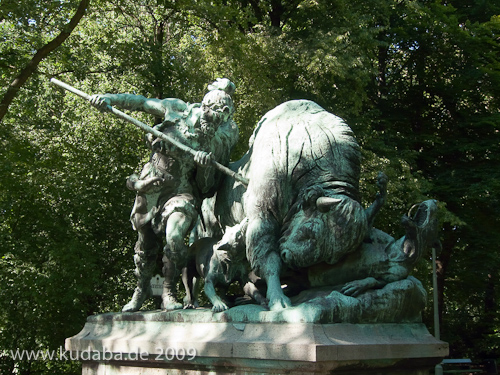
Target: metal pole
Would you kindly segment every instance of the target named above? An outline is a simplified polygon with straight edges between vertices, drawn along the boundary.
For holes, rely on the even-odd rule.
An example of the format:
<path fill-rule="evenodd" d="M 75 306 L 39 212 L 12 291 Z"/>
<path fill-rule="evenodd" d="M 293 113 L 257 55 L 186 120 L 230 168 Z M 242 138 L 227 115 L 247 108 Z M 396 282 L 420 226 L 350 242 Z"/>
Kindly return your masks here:
<path fill-rule="evenodd" d="M 108 105 L 107 110 L 117 116 L 137 126 L 146 132 L 150 133 L 159 138 L 194 156 L 196 151 L 178 141 L 132 117 L 113 107 Z M 211 160 L 212 165 L 222 172 L 232 177 L 246 186 L 248 186 L 249 180 L 214 160 Z M 89 101 L 90 97 L 89 95 L 65 83 L 54 78 L 49 81 L 54 84 L 63 88 Z"/>
<path fill-rule="evenodd" d="M 433 294 L 434 330 L 434 335 L 436 339 L 440 340 L 440 326 L 439 317 L 438 294 L 437 276 L 436 257 L 436 251 L 435 247 L 432 247 L 432 258 L 433 280 Z M 441 364 L 436 364 L 434 375 L 443 375 L 443 368 Z"/>

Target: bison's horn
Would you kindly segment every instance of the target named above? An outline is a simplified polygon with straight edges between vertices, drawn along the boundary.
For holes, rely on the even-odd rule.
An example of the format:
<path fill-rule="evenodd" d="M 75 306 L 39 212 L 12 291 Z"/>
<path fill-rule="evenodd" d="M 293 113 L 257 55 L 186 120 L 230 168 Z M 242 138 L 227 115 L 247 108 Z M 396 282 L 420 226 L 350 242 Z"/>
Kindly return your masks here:
<path fill-rule="evenodd" d="M 326 212 L 331 209 L 330 208 L 339 203 L 343 200 L 341 199 L 329 197 L 319 197 L 316 201 L 316 205 L 317 207 L 320 212 Z"/>

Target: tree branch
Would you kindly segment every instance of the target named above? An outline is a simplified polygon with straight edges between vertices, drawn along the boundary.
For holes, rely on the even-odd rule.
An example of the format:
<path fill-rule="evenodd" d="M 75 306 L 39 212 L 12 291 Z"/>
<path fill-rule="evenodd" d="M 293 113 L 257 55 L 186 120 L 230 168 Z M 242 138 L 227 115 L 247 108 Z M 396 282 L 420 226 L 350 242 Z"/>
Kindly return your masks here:
<path fill-rule="evenodd" d="M 81 1 L 74 15 L 70 21 L 56 37 L 38 50 L 30 61 L 21 71 L 8 88 L 0 104 L 0 122 L 2 120 L 8 111 L 9 106 L 17 95 L 20 89 L 31 76 L 37 68 L 41 61 L 48 56 L 51 52 L 57 48 L 67 39 L 83 17 L 89 4 L 90 0 L 81 0 Z"/>

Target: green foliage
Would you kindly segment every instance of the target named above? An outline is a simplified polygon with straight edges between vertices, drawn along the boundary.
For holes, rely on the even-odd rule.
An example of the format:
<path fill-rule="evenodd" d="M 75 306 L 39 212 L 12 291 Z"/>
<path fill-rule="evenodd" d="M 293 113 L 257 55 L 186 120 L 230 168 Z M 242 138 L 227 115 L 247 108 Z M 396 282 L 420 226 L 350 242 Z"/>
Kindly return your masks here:
<path fill-rule="evenodd" d="M 500 176 L 496 167 L 499 141 L 498 92 L 498 28 L 497 17 L 480 21 L 468 15 L 476 14 L 477 7 L 453 2 L 409 2 L 404 6 L 396 7 L 387 29 L 381 37 L 379 60 L 379 72 L 373 91 L 373 99 L 381 117 L 372 129 L 387 136 L 382 148 L 388 146 L 409 164 L 412 175 L 426 181 L 423 193 L 446 203 L 443 239 L 443 250 L 440 257 L 441 304 L 444 338 L 451 341 L 453 355 L 488 356 L 494 351 L 476 343 L 485 337 L 491 342 L 498 319 L 494 313 L 497 298 L 494 286 L 498 284 L 498 268 L 500 259 L 492 252 L 499 240 L 497 235 L 498 219 L 495 213 L 498 209 L 498 182 Z M 381 145 L 375 144 L 376 148 L 369 146 L 377 155 Z M 384 154 L 393 160 L 389 153 Z"/>
<path fill-rule="evenodd" d="M 0 277 L 2 281 L 0 308 L 4 313 L 0 335 L 2 349 L 56 349 L 64 342 L 64 338 L 77 333 L 86 316 L 101 310 L 117 309 L 120 305 L 110 296 L 126 295 L 125 281 L 129 283 L 123 271 L 123 264 L 131 263 L 127 251 L 133 238 L 127 219 L 133 196 L 124 190 L 124 178 L 132 169 L 131 165 L 137 162 L 137 156 L 122 151 L 135 149 L 133 140 L 139 138 L 137 134 L 112 123 L 106 126 L 101 119 L 94 118 L 90 124 L 102 124 L 90 127 L 88 120 L 93 118 L 82 111 L 68 110 L 81 105 L 67 95 L 63 102 L 63 93 L 48 87 L 48 83 L 35 80 L 25 89 L 24 104 L 28 103 L 33 95 L 42 101 L 22 111 L 23 115 L 11 128 L 4 128 L 2 136 L 2 157 L 0 202 L 1 214 L 2 257 L 0 261 Z M 30 362 L 21 366 L 26 368 L 36 365 Z"/>
<path fill-rule="evenodd" d="M 443 338 L 451 343 L 453 355 L 474 357 L 493 355 L 499 346 L 498 296 L 500 257 L 496 252 L 498 242 L 500 113 L 500 7 L 493 2 L 447 1 L 328 1 L 324 0 L 280 1 L 114 0 L 92 2 L 87 14 L 63 45 L 42 61 L 34 75 L 20 90 L 0 128 L 0 318 L 0 349 L 56 349 L 81 328 L 88 314 L 119 310 L 129 296 L 134 281 L 132 256 L 135 234 L 127 221 L 134 197 L 125 187 L 125 177 L 138 170 L 148 155 L 139 130 L 90 108 L 83 101 L 48 84 L 53 75 L 89 93 L 128 92 L 153 97 L 175 97 L 199 103 L 210 81 L 222 75 L 236 82 L 236 119 L 242 132 L 232 159 L 241 157 L 257 121 L 266 111 L 286 100 L 302 98 L 316 101 L 326 109 L 344 118 L 352 126 L 363 149 L 362 194 L 366 206 L 376 194 L 375 175 L 382 169 L 389 177 L 389 198 L 375 225 L 398 238 L 404 234 L 398 220 L 416 203 L 428 198 L 438 198 L 442 213 L 443 231 L 439 270 Z M 34 53 L 67 23 L 78 1 L 2 1 L 0 15 L 0 96 Z M 14 362 L 0 354 L 0 373 L 11 373 L 16 365 L 19 373 L 79 373 L 78 366 L 67 362 Z M 415 270 L 430 292 L 430 263 L 424 258 Z M 158 120 L 134 113 L 151 125 Z M 432 326 L 428 311 L 423 318 Z"/>

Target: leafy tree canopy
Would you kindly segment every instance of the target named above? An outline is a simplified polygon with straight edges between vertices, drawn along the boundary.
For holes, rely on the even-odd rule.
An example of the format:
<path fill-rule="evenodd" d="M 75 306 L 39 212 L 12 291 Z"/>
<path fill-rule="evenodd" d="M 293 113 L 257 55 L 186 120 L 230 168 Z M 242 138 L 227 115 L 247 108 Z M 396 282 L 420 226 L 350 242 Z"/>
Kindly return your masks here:
<path fill-rule="evenodd" d="M 156 98 L 173 97 L 199 103 L 209 82 L 225 75 L 236 83 L 236 119 L 242 132 L 232 159 L 243 155 L 256 122 L 265 112 L 283 101 L 301 98 L 315 100 L 326 109 L 344 118 L 353 127 L 364 153 L 362 184 L 364 204 L 371 201 L 376 191 L 375 176 L 380 169 L 390 176 L 389 201 L 375 225 L 397 237 L 404 234 L 398 220 L 413 204 L 428 198 L 438 198 L 443 217 L 442 251 L 439 257 L 439 295 L 444 339 L 449 341 L 454 356 L 491 357 L 499 345 L 498 296 L 500 257 L 497 253 L 499 196 L 500 58 L 500 6 L 494 2 L 461 0 L 356 1 L 334 0 L 217 0 L 210 2 L 194 0 L 146 0 L 76 1 L 1 0 L 0 17 L 0 92 L 4 113 L 0 128 L 0 286 L 0 348 L 55 349 L 81 329 L 87 315 L 107 311 L 118 311 L 130 295 L 133 282 L 132 247 L 136 236 L 127 221 L 134 196 L 125 189 L 125 178 L 139 168 L 148 156 L 140 131 L 112 117 L 97 112 L 81 100 L 47 83 L 54 76 L 89 93 L 128 92 Z M 0 354 L 0 372 L 79 374 L 78 366 L 68 363 L 14 361 Z M 428 259 L 417 266 L 417 275 L 431 291 Z M 134 113 L 150 125 L 159 120 Z M 64 35 L 57 47 L 49 43 Z M 424 316 L 429 326 L 431 313 Z M 47 53 L 35 59 L 41 49 Z"/>

